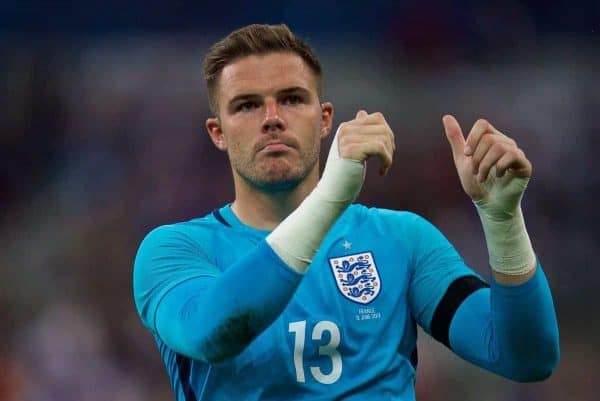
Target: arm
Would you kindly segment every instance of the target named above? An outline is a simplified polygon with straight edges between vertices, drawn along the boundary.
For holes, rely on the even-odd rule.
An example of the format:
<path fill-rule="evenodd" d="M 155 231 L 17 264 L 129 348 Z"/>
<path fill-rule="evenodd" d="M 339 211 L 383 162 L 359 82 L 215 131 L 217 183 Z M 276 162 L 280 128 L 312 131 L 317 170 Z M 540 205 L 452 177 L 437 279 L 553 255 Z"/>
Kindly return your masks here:
<path fill-rule="evenodd" d="M 485 120 L 478 120 L 465 140 L 458 123 L 452 116 L 446 116 L 443 121 L 447 136 L 452 148 L 454 161 L 464 190 L 474 202 L 483 225 L 492 271 L 492 285 L 490 289 L 483 289 L 465 295 L 464 302 L 457 304 L 448 329 L 449 345 L 457 354 L 481 366 L 518 381 L 540 380 L 549 376 L 558 362 L 559 354 L 557 322 L 549 287 L 535 256 L 525 226 L 520 203 L 532 171 L 531 164 L 515 141 L 501 133 Z"/>
<path fill-rule="evenodd" d="M 534 275 L 523 284 L 506 286 L 492 280 L 491 287 L 478 290 L 466 298 L 457 310 L 448 329 L 449 342 L 448 346 L 461 357 L 477 365 L 509 379 L 521 382 L 539 381 L 549 377 L 554 370 L 559 358 L 558 328 L 550 290 L 546 279 L 539 264 Z"/>
<path fill-rule="evenodd" d="M 408 240 L 407 244 L 411 248 L 412 270 L 409 297 L 411 312 L 421 326 L 436 339 L 464 359 L 478 366 L 517 381 L 541 380 L 549 375 L 555 368 L 559 355 L 557 322 L 550 291 L 541 266 L 537 266 L 536 273 L 527 281 L 518 285 L 503 285 L 492 279 L 491 286 L 466 265 L 456 250 L 439 230 L 426 220 L 416 215 L 409 215 L 410 219 L 398 220 L 393 212 L 386 212 L 387 219 L 397 227 L 395 231 Z"/>
<path fill-rule="evenodd" d="M 259 333 L 282 312 L 301 280 L 302 275 L 291 270 L 272 250 L 264 241 L 223 273 L 208 260 L 186 234 L 173 226 L 163 226 L 151 232 L 143 241 L 136 257 L 134 271 L 134 288 L 138 311 L 146 326 L 175 351 L 184 355 L 209 362 L 217 362 L 238 353 Z M 250 280 L 252 291 L 248 290 Z"/>

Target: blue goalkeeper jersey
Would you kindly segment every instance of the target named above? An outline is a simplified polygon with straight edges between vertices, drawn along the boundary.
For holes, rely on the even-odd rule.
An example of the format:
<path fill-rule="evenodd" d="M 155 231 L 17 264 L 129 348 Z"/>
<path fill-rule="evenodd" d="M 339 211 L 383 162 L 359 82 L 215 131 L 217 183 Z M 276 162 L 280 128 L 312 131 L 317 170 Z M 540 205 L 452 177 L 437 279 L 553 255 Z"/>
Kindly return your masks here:
<path fill-rule="evenodd" d="M 180 401 L 207 400 L 415 400 L 415 371 L 417 363 L 417 324 L 448 346 L 449 326 L 458 301 L 448 293 L 452 286 L 464 297 L 487 286 L 464 262 L 455 249 L 434 226 L 416 214 L 354 205 L 350 206 L 327 234 L 304 277 L 281 265 L 265 271 L 272 262 L 270 258 L 261 258 L 230 278 L 226 288 L 219 288 L 216 294 L 235 292 L 249 299 L 268 298 L 287 282 L 298 281 L 291 297 L 285 301 L 275 319 L 235 356 L 210 363 L 178 343 L 177 335 L 194 337 L 195 333 L 168 334 L 170 341 L 162 337 L 179 322 L 175 321 L 200 312 L 201 321 L 195 323 L 200 333 L 229 301 L 200 298 L 204 288 L 208 289 L 239 260 L 266 243 L 264 239 L 268 233 L 244 225 L 227 205 L 204 217 L 157 228 L 144 239 L 137 254 L 134 269 L 134 299 L 143 324 L 153 334 L 167 369 L 176 399 Z M 166 311 L 161 304 L 180 296 L 184 298 L 176 313 Z M 183 290 L 190 282 L 198 282 L 194 290 Z M 275 283 L 265 289 L 260 286 L 269 279 Z"/>

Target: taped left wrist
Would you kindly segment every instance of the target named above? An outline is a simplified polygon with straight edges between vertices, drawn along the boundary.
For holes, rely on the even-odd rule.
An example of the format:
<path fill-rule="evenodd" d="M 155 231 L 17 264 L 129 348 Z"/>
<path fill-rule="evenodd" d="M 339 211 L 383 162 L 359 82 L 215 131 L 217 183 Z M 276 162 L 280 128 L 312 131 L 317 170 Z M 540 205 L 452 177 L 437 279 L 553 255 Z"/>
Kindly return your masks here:
<path fill-rule="evenodd" d="M 536 264 L 536 257 L 528 234 L 526 228 L 520 205 L 513 210 L 501 210 L 495 209 L 488 204 L 480 202 L 474 202 L 482 223 L 488 250 L 490 266 L 494 271 L 508 275 L 520 275 L 525 274 L 532 270 Z"/>

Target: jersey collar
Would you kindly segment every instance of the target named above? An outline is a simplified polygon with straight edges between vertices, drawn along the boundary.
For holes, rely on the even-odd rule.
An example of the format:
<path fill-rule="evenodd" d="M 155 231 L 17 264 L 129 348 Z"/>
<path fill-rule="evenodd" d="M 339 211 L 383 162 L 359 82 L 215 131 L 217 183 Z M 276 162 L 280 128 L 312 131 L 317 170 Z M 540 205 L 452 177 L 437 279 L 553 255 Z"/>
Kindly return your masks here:
<path fill-rule="evenodd" d="M 222 219 L 221 223 L 225 222 L 225 224 L 230 226 L 234 228 L 241 229 L 252 233 L 259 236 L 264 237 L 271 232 L 267 230 L 260 230 L 247 225 L 240 221 L 233 211 L 231 207 L 231 203 L 226 205 L 215 211 L 217 220 L 220 220 L 218 216 L 220 216 Z"/>

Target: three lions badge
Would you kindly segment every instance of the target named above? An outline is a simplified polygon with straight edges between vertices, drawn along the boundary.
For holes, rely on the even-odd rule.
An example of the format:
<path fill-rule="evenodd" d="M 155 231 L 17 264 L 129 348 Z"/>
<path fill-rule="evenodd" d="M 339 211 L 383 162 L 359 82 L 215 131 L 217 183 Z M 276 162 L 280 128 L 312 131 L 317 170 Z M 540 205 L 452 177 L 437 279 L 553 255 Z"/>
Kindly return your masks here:
<path fill-rule="evenodd" d="M 328 259 L 339 290 L 345 297 L 355 302 L 362 304 L 367 304 L 374 300 L 379 294 L 381 287 L 381 280 L 371 251 Z"/>

